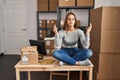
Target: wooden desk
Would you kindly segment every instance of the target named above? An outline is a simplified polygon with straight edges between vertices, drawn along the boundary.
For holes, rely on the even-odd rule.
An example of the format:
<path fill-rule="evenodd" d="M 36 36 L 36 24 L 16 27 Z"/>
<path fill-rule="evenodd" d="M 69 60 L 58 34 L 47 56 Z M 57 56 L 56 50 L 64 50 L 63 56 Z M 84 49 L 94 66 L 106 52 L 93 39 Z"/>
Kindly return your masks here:
<path fill-rule="evenodd" d="M 56 60 L 53 64 L 47 65 L 42 65 L 38 63 L 39 64 L 21 64 L 21 61 L 20 61 L 15 65 L 16 71 L 16 80 L 20 80 L 20 72 L 25 71 L 29 72 L 28 73 L 28 80 L 31 80 L 30 71 L 80 71 L 80 77 L 82 75 L 82 71 L 89 71 L 89 80 L 92 80 L 92 73 L 93 69 L 93 65 L 90 61 L 90 65 L 88 66 L 78 66 L 74 65 L 76 66 L 66 65 L 60 66 L 58 61 Z M 79 79 L 82 80 L 82 78 Z"/>

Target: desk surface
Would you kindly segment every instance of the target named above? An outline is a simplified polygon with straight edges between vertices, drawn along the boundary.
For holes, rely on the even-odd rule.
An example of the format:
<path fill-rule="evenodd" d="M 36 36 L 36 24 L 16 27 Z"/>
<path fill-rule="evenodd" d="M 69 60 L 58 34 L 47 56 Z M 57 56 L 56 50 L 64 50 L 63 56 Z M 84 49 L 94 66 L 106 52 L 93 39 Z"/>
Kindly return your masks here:
<path fill-rule="evenodd" d="M 56 60 L 51 64 L 47 65 L 41 65 L 40 63 L 36 64 L 22 64 L 20 60 L 15 66 L 15 68 L 20 70 L 21 71 L 81 71 L 79 70 L 83 71 L 87 71 L 94 66 L 93 65 L 89 60 L 90 65 L 86 66 L 82 66 L 72 65 L 65 65 L 61 66 L 60 67 L 59 62 L 60 61 Z M 51 57 L 46 57 L 46 58 L 50 58 L 55 59 Z"/>

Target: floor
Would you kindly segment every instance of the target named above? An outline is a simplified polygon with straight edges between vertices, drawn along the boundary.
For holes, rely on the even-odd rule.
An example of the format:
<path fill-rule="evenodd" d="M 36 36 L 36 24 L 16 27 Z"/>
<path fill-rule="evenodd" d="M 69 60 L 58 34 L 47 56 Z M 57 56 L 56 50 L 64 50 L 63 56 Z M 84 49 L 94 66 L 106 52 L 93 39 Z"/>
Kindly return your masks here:
<path fill-rule="evenodd" d="M 15 80 L 15 70 L 14 66 L 20 58 L 20 56 L 16 55 L 17 56 L 9 55 L 0 55 L 0 79 L 5 80 Z"/>
<path fill-rule="evenodd" d="M 20 59 L 20 55 L 6 55 L 2 54 L 1 56 L 0 54 L 0 80 L 2 79 L 3 80 L 16 80 L 15 70 L 14 66 Z M 32 79 L 30 80 L 49 80 L 49 72 L 33 72 L 31 73 Z M 70 73 L 70 80 L 78 80 L 79 78 L 79 72 L 76 72 L 74 71 Z M 27 76 L 26 72 L 25 72 L 21 73 L 21 74 L 20 78 L 21 76 L 21 80 L 27 80 L 27 79 L 26 75 Z M 57 76 L 52 79 L 57 80 L 66 80 L 66 78 L 61 76 L 62 77 L 59 76 Z M 83 80 L 87 80 L 84 76 L 83 74 Z M 84 74 L 86 74 L 85 72 Z"/>

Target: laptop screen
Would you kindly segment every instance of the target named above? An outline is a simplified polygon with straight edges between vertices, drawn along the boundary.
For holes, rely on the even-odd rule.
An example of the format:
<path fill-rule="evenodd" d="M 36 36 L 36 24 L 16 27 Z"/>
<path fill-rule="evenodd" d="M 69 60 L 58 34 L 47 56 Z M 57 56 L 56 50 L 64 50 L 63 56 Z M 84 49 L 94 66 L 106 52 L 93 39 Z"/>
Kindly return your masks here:
<path fill-rule="evenodd" d="M 47 54 L 46 51 L 45 44 L 44 40 L 39 40 L 41 41 L 37 40 L 29 40 L 31 46 L 37 46 L 38 53 L 41 54 L 46 55 Z"/>

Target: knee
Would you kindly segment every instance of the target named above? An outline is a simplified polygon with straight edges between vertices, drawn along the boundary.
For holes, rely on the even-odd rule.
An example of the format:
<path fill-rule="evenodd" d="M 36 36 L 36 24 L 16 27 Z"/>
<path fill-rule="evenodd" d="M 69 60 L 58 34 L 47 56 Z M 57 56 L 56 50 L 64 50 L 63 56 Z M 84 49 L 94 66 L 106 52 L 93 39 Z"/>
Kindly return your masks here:
<path fill-rule="evenodd" d="M 52 53 L 53 57 L 57 57 L 59 55 L 58 50 L 53 51 L 53 55 Z"/>
<path fill-rule="evenodd" d="M 93 54 L 93 53 L 91 49 L 86 49 L 86 55 L 89 59 Z"/>

